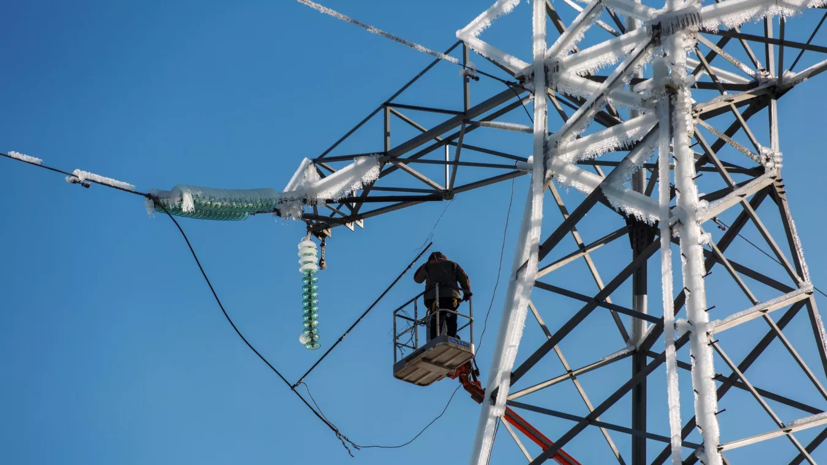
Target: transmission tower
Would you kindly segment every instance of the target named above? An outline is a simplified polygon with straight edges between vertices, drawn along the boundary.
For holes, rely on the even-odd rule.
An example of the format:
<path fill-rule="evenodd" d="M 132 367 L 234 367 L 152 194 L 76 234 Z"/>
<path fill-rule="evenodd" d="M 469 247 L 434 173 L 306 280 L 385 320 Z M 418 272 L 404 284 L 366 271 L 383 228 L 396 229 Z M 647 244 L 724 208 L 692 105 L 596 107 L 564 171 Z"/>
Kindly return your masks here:
<path fill-rule="evenodd" d="M 515 177 L 530 176 L 531 180 L 488 377 L 471 464 L 489 463 L 498 423 L 507 406 L 538 417 L 554 418 L 562 432 L 538 452 L 525 449 L 516 431 L 507 430 L 532 465 L 544 462 L 564 448 L 574 458 L 583 447 L 605 447 L 620 464 L 732 463 L 740 449 L 771 441 L 790 464 L 815 461 L 811 455 L 827 437 L 827 416 L 803 394 L 808 390 L 827 401 L 823 380 L 827 372 L 824 330 L 783 182 L 777 103 L 787 92 L 827 69 L 827 59 L 795 72 L 801 58 L 827 51 L 812 41 L 824 20 L 821 1 L 732 0 L 709 2 L 666 0 L 666 4 L 648 5 L 626 0 L 594 0 L 584 5 L 562 0 L 576 14 L 560 14 L 549 0 L 532 0 L 532 63 L 525 62 L 483 40 L 483 30 L 518 6 L 520 0 L 499 0 L 456 35 L 460 40 L 317 158 L 303 164 L 322 178 L 334 176 L 350 163 L 374 156 L 381 170 L 354 194 L 332 201 L 317 201 L 299 214 L 313 234 L 326 238 L 334 228 L 363 226 L 365 220 L 427 202 L 438 202 Z M 462 66 L 462 110 L 455 110 L 402 103 L 406 90 L 445 58 Z M 528 157 L 469 143 L 469 134 L 481 128 L 532 133 L 533 153 Z M 580 366 L 570 365 L 560 345 L 587 333 L 581 341 L 615 338 L 618 350 Z M 480 77 L 470 58 L 472 51 L 508 75 L 500 92 L 471 103 L 471 81 Z M 335 156 L 334 149 L 374 118 L 381 118 L 383 149 Z M 778 270 L 757 269 L 732 246 L 748 227 L 759 233 Z M 611 265 L 615 273 L 601 273 L 595 257 L 608 248 L 627 248 L 628 263 Z M 563 383 L 573 385 L 587 414 L 543 394 Z M 591 291 L 565 284 L 567 270 L 584 261 L 594 285 Z M 791 381 L 781 390 L 755 383 L 754 367 Z M 719 420 L 728 408 L 730 417 L 753 418 L 752 410 L 772 426 L 756 433 L 745 422 Z M 503 121 L 504 116 L 531 106 L 533 127 Z M 589 383 L 615 387 L 598 401 L 590 397 L 580 378 L 588 375 Z M 719 295 L 742 295 L 743 306 L 716 306 L 713 302 Z M 612 318 L 614 334 L 596 333 L 594 323 L 601 315 Z M 629 399 L 621 421 L 602 418 L 623 400 Z M 414 112 L 444 119 L 428 128 L 409 116 Z M 789 337 L 783 332 L 792 322 L 804 321 L 809 330 Z M 558 296 L 554 308 L 544 308 L 535 289 Z M 666 372 L 666 395 L 648 388 L 653 375 L 662 379 Z M 650 422 L 650 408 L 657 403 L 670 421 Z M 564 369 L 551 375 L 540 366 L 553 356 Z M 788 358 L 766 357 L 768 347 L 776 340 Z M 522 337 L 526 325 L 541 329 L 541 341 Z M 557 206 L 561 217 L 542 215 L 545 201 Z M 692 417 L 681 418 L 680 400 L 692 404 Z M 398 124 L 418 134 L 397 139 Z M 764 116 L 765 131 L 747 122 Z M 631 456 L 622 456 L 620 442 L 630 444 Z M 577 248 L 568 250 L 563 243 L 570 236 Z M 594 443 L 592 432 L 598 432 L 602 445 Z M 627 365 L 620 378 L 616 367 Z M 653 280 L 662 290 L 649 289 Z"/>

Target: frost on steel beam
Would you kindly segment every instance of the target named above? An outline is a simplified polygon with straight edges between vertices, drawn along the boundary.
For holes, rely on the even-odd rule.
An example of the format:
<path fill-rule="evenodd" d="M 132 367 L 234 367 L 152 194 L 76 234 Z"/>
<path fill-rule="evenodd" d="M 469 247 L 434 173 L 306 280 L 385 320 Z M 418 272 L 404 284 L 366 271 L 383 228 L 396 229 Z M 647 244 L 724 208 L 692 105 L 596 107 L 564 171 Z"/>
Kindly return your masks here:
<path fill-rule="evenodd" d="M 768 440 L 811 428 L 821 426 L 827 423 L 827 413 L 822 413 L 792 421 L 781 428 L 762 434 L 722 444 L 719 448 L 720 451 L 726 451 Z"/>
<path fill-rule="evenodd" d="M 555 90 L 563 94 L 579 98 L 586 98 L 600 91 L 600 83 L 592 80 L 583 78 L 573 74 L 561 72 L 553 75 L 550 79 Z M 616 88 L 609 91 L 608 96 L 609 101 L 618 106 L 644 111 L 652 108 L 652 105 L 641 95 L 622 88 Z"/>
<path fill-rule="evenodd" d="M 604 0 L 605 5 L 616 12 L 626 16 L 630 16 L 640 20 L 647 21 L 653 18 L 657 15 L 658 11 L 653 8 L 628 0 Z"/>
<path fill-rule="evenodd" d="M 488 463 L 492 449 L 497 421 L 504 413 L 511 382 L 510 378 L 521 338 L 527 312 L 528 303 L 538 269 L 543 198 L 545 189 L 545 174 L 544 151 L 548 132 L 547 115 L 546 82 L 544 68 L 544 60 L 546 49 L 546 33 L 545 0 L 533 0 L 533 60 L 534 114 L 533 155 L 534 161 L 530 188 L 528 193 L 507 293 L 491 364 L 487 386 L 488 392 L 497 392 L 495 399 L 483 401 L 470 463 L 474 465 L 484 465 Z"/>
<path fill-rule="evenodd" d="M 483 56 L 508 69 L 514 74 L 528 67 L 529 64 L 479 39 L 478 36 L 487 28 L 499 17 L 509 13 L 519 4 L 520 0 L 499 0 L 476 18 L 464 28 L 457 31 L 456 36 L 471 49 Z"/>
<path fill-rule="evenodd" d="M 644 45 L 633 50 L 615 70 L 600 86 L 566 122 L 560 130 L 556 132 L 550 141 L 550 148 L 554 149 L 561 144 L 573 139 L 585 129 L 600 109 L 605 105 L 608 94 L 611 90 L 625 83 L 629 78 L 633 74 L 650 59 L 653 49 L 651 40 Z"/>
<path fill-rule="evenodd" d="M 765 302 L 759 303 L 747 309 L 729 316 L 722 320 L 717 320 L 710 323 L 708 331 L 713 334 L 719 333 L 762 316 L 769 313 L 803 300 L 808 299 L 813 292 L 813 284 L 806 283 L 799 289 Z"/>
<path fill-rule="evenodd" d="M 576 46 L 590 26 L 594 23 L 603 11 L 603 2 L 600 0 L 592 0 L 578 15 L 565 32 L 561 34 L 555 42 L 546 53 L 546 57 L 553 59 L 562 57 L 569 53 Z"/>
<path fill-rule="evenodd" d="M 790 17 L 800 14 L 807 9 L 820 7 L 825 5 L 825 0 L 786 0 L 782 2 L 774 0 L 729 0 L 723 2 L 706 6 L 700 9 L 700 23 L 702 28 L 708 30 L 715 30 L 722 26 L 732 29 L 745 23 L 767 17 L 779 16 Z"/>
<path fill-rule="evenodd" d="M 644 114 L 619 124 L 569 142 L 560 145 L 555 154 L 570 163 L 589 159 L 613 151 L 628 149 L 635 146 L 637 142 L 650 132 L 657 122 L 657 117 L 653 114 Z"/>
<path fill-rule="evenodd" d="M 667 396 L 671 454 L 673 465 L 681 465 L 681 433 L 680 396 L 678 379 L 674 324 L 673 279 L 671 243 L 672 233 L 669 220 L 671 196 L 670 176 L 671 166 L 671 151 L 670 102 L 668 98 L 662 98 L 657 109 L 659 121 L 658 141 L 659 215 L 662 219 L 659 223 L 660 234 L 662 294 L 665 356 L 667 379 Z M 668 74 L 668 68 L 663 58 L 658 58 L 653 64 L 654 82 L 664 83 Z"/>
<path fill-rule="evenodd" d="M 710 204 L 700 220 L 703 222 L 707 221 L 721 214 L 722 212 L 735 205 L 774 182 L 777 175 L 777 171 L 773 170 L 752 180 L 746 184 L 735 190 L 719 200 Z"/>
<path fill-rule="evenodd" d="M 580 75 L 592 74 L 600 69 L 617 63 L 627 54 L 637 47 L 648 38 L 650 31 L 644 27 L 582 50 L 577 53 L 558 57 L 551 57 L 547 59 L 547 64 L 550 68 L 556 63 L 560 70 Z"/>
<path fill-rule="evenodd" d="M 678 195 L 674 213 L 678 219 L 682 265 L 683 286 L 687 295 L 686 304 L 687 319 L 693 324 L 690 336 L 690 351 L 695 362 L 692 371 L 692 385 L 695 391 L 695 415 L 698 420 L 698 425 L 703 432 L 704 448 L 699 452 L 705 465 L 722 465 L 722 459 L 718 449 L 720 434 L 717 417 L 718 401 L 716 394 L 714 359 L 709 336 L 706 330 L 709 323 L 709 316 L 706 311 L 706 291 L 703 277 L 705 273 L 703 244 L 707 237 L 701 228 L 702 212 L 705 206 L 698 200 L 698 188 L 695 182 L 695 158 L 688 142 L 694 130 L 692 115 L 692 99 L 687 85 L 686 52 L 695 46 L 695 40 L 683 29 L 667 38 L 663 46 L 671 73 L 670 82 L 675 88 L 672 100 L 672 115 L 673 145 L 675 160 L 675 186 Z M 679 0 L 668 0 L 667 8 L 674 11 L 682 6 Z"/>

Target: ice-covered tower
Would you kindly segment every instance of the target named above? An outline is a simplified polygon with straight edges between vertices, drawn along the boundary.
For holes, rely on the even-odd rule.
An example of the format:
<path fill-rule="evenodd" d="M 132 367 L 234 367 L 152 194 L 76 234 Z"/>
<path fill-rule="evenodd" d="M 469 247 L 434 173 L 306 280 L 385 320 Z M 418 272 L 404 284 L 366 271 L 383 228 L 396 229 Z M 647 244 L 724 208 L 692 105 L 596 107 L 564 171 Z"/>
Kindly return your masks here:
<path fill-rule="evenodd" d="M 326 238 L 337 226 L 364 227 L 365 220 L 428 202 L 439 202 L 521 176 L 530 176 L 515 254 L 487 376 L 486 390 L 470 463 L 488 464 L 505 408 L 520 410 L 547 434 L 531 434 L 532 444 L 524 444 L 523 430 L 504 427 L 532 465 L 551 459 L 574 465 L 560 450 L 585 463 L 658 464 L 700 463 L 712 465 L 750 460 L 765 463 L 812 463 L 827 435 L 827 409 L 825 333 L 783 182 L 777 101 L 797 86 L 827 70 L 817 34 L 827 16 L 820 11 L 825 0 L 761 0 L 667 1 L 595 0 L 589 2 L 532 0 L 532 50 L 530 63 L 485 41 L 485 29 L 518 7 L 520 0 L 499 0 L 457 33 L 459 41 L 442 54 L 401 39 L 306 0 L 300 2 L 436 57 L 435 61 L 318 157 L 304 162 L 286 191 L 231 192 L 180 186 L 157 198 L 176 215 L 240 220 L 254 213 L 273 212 L 307 221 L 309 233 Z M 441 92 L 438 105 L 400 103 L 423 75 L 462 65 L 460 88 L 455 67 L 445 82 L 461 90 L 461 109 L 448 108 Z M 347 138 L 380 127 L 382 150 L 370 147 L 355 153 L 338 153 Z M 484 131 L 508 131 L 526 139 L 521 147 L 488 146 L 492 138 L 474 138 Z M 494 81 L 499 91 L 472 100 L 471 78 Z M 533 126 L 515 122 L 514 111 L 523 119 L 523 108 Z"/>

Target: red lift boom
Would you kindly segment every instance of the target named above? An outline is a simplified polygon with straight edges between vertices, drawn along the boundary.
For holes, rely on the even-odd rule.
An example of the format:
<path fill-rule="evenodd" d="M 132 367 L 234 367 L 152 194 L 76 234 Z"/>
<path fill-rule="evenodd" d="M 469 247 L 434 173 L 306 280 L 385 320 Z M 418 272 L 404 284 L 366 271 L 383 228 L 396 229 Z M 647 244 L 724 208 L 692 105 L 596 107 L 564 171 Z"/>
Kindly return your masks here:
<path fill-rule="evenodd" d="M 513 426 L 541 448 L 544 451 L 553 445 L 552 441 L 540 432 L 524 419 L 507 406 L 506 407 L 503 419 Z M 481 386 L 481 382 L 472 380 L 472 370 L 470 362 L 458 368 L 455 373 L 449 375 L 450 378 L 459 380 L 464 389 L 471 395 L 472 399 L 481 404 L 485 398 L 485 391 Z M 551 457 L 560 465 L 579 465 L 581 464 L 562 449 Z"/>

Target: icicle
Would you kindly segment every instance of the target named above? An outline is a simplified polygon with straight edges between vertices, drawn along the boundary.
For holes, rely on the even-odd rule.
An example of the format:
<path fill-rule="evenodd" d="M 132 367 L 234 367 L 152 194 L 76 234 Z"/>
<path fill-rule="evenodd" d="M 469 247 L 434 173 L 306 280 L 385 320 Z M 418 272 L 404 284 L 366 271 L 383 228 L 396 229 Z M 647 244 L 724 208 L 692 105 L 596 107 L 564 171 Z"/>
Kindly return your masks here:
<path fill-rule="evenodd" d="M 766 17 L 781 16 L 789 18 L 797 15 L 810 8 L 818 8 L 825 5 L 825 0 L 730 0 L 723 2 L 706 6 L 701 9 L 702 27 L 707 30 L 715 30 L 722 26 L 732 29 L 750 21 L 757 21 Z"/>
<path fill-rule="evenodd" d="M 651 27 L 659 24 L 662 34 L 671 35 L 680 30 L 684 30 L 697 31 L 702 21 L 700 13 L 700 6 L 698 2 L 691 5 L 677 10 L 670 11 L 658 16 L 649 23 Z"/>
<path fill-rule="evenodd" d="M 318 287 L 316 283 L 319 279 L 315 276 L 319 270 L 317 255 L 317 246 L 308 236 L 301 241 L 298 245 L 299 262 L 301 266 L 299 271 L 302 273 L 303 323 L 304 329 L 299 341 L 308 349 L 313 350 L 320 348 L 318 325 Z"/>

